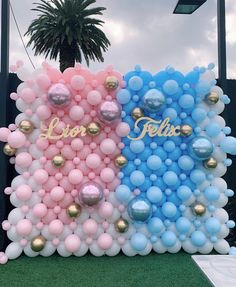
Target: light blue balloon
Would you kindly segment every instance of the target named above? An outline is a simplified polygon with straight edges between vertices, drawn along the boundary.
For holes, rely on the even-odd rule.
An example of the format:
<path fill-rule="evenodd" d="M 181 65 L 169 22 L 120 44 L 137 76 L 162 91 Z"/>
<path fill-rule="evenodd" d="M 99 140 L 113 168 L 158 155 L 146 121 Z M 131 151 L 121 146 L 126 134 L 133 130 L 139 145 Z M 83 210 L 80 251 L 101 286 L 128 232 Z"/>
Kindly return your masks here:
<path fill-rule="evenodd" d="M 130 180 L 133 185 L 135 186 L 139 186 L 143 184 L 145 180 L 145 176 L 144 176 L 143 172 L 136 170 L 137 171 L 133 171 L 130 176 Z"/>
<path fill-rule="evenodd" d="M 208 218 L 205 223 L 205 227 L 208 233 L 211 235 L 219 233 L 221 228 L 221 225 L 218 219 L 216 218 L 210 217 L 212 218 Z"/>
<path fill-rule="evenodd" d="M 194 105 L 194 100 L 193 96 L 192 96 L 188 94 L 185 94 L 181 96 L 179 100 L 179 105 L 184 109 L 188 109 L 193 107 Z"/>
<path fill-rule="evenodd" d="M 151 89 L 146 92 L 146 93 L 143 97 L 143 102 L 142 104 L 144 109 L 152 113 L 155 113 L 160 110 L 160 109 L 163 105 L 165 102 L 165 98 L 161 91 L 160 91 L 156 89 Z"/>
<path fill-rule="evenodd" d="M 191 157 L 187 156 L 188 155 L 184 155 L 180 157 L 178 161 L 178 164 L 181 169 L 185 171 L 187 171 L 192 170 L 194 166 L 194 162 Z"/>
<path fill-rule="evenodd" d="M 194 231 L 191 236 L 191 241 L 194 246 L 201 247 L 206 243 L 206 237 L 202 231 L 197 231 L 199 230 L 195 231 Z"/>
<path fill-rule="evenodd" d="M 133 153 L 138 154 L 144 151 L 145 147 L 145 145 L 143 141 L 141 140 L 134 140 L 130 142 L 130 149 Z"/>
<path fill-rule="evenodd" d="M 206 126 L 206 131 L 207 135 L 211 137 L 215 137 L 218 136 L 221 131 L 221 127 L 219 126 L 220 125 L 214 122 L 211 123 Z"/>
<path fill-rule="evenodd" d="M 131 193 L 130 189 L 127 185 L 121 184 L 123 185 L 120 185 L 116 188 L 115 193 L 118 200 L 122 202 L 127 203 L 130 199 Z"/>
<path fill-rule="evenodd" d="M 128 84 L 129 88 L 133 90 L 134 91 L 139 91 L 143 86 L 143 82 L 142 78 L 141 78 L 137 76 L 134 76 L 130 78 L 128 82 Z"/>
<path fill-rule="evenodd" d="M 181 234 L 187 234 L 189 231 L 191 227 L 191 222 L 185 217 L 181 217 L 177 219 L 176 223 L 176 227 L 177 231 Z"/>
<path fill-rule="evenodd" d="M 210 81 L 205 80 L 201 80 L 196 84 L 196 88 L 195 88 L 198 95 L 200 96 L 204 96 L 208 94 L 210 92 L 211 86 L 209 82 Z"/>
<path fill-rule="evenodd" d="M 175 233 L 171 231 L 165 231 L 162 235 L 161 240 L 164 246 L 167 247 L 171 247 L 175 245 L 177 240 Z"/>
<path fill-rule="evenodd" d="M 202 170 L 196 169 L 192 171 L 190 175 L 190 179 L 196 184 L 200 184 L 206 179 L 206 175 L 205 174 Z"/>
<path fill-rule="evenodd" d="M 177 209 L 174 203 L 170 202 L 165 202 L 162 206 L 162 212 L 167 218 L 171 218 L 175 216 L 177 212 Z"/>
<path fill-rule="evenodd" d="M 195 108 L 192 112 L 192 114 L 191 114 L 194 121 L 196 121 L 198 123 L 202 121 L 206 118 L 207 114 L 207 113 L 204 109 L 200 108 Z"/>
<path fill-rule="evenodd" d="M 175 172 L 171 171 L 167 171 L 163 176 L 163 180 L 168 186 L 172 186 L 176 184 L 177 184 L 178 180 L 178 178 Z"/>
<path fill-rule="evenodd" d="M 166 108 L 168 109 L 165 109 L 162 115 L 162 117 L 163 119 L 168 118 L 170 118 L 170 121 L 174 121 L 177 117 L 177 113 L 175 109 L 171 108 Z"/>
<path fill-rule="evenodd" d="M 130 217 L 133 221 L 140 222 L 144 222 L 151 218 L 152 214 L 152 206 L 150 202 L 146 199 L 141 197 L 135 197 L 129 202 L 128 207 L 128 213 Z"/>
<path fill-rule="evenodd" d="M 147 160 L 147 164 L 148 168 L 150 168 L 152 170 L 156 170 L 160 168 L 162 164 L 162 160 L 160 159 L 161 158 L 155 155 L 151 155 Z"/>
<path fill-rule="evenodd" d="M 227 136 L 229 137 L 226 137 L 221 141 L 220 146 L 221 150 L 226 153 L 233 155 L 236 155 L 236 138 L 231 136 Z"/>
<path fill-rule="evenodd" d="M 207 200 L 210 201 L 217 201 L 219 199 L 220 195 L 220 193 L 217 187 L 211 186 L 207 187 L 204 191 L 204 194 Z"/>
<path fill-rule="evenodd" d="M 147 245 L 148 241 L 148 240 L 144 234 L 142 233 L 136 233 L 131 236 L 130 243 L 132 247 L 135 251 L 141 251 L 145 249 Z"/>
<path fill-rule="evenodd" d="M 198 136 L 198 137 L 193 138 L 189 146 L 189 152 L 191 156 L 195 159 L 200 160 L 204 160 L 210 157 L 213 152 L 213 145 L 209 140 L 208 138 L 202 136 Z"/>
<path fill-rule="evenodd" d="M 192 193 L 191 189 L 187 186 L 185 185 L 180 186 L 177 190 L 177 195 L 182 201 L 186 201 L 187 200 L 191 197 Z"/>
<path fill-rule="evenodd" d="M 174 80 L 169 80 L 165 82 L 163 86 L 163 89 L 165 93 L 169 95 L 173 95 L 177 93 L 179 88 L 179 87 L 178 83 Z"/>
<path fill-rule="evenodd" d="M 126 89 L 121 89 L 120 92 L 119 90 L 117 94 L 116 98 L 117 96 L 117 101 L 121 104 L 126 104 L 131 100 L 131 96 L 130 92 Z"/>
<path fill-rule="evenodd" d="M 148 227 L 149 231 L 153 234 L 157 234 L 163 231 L 164 227 L 164 225 L 162 221 L 162 220 L 157 217 L 154 217 L 150 219 L 148 223 Z"/>
<path fill-rule="evenodd" d="M 176 147 L 174 142 L 170 140 L 166 141 L 163 145 L 163 146 L 165 150 L 165 151 L 169 152 L 173 152 L 175 150 L 175 146 Z"/>
<path fill-rule="evenodd" d="M 163 198 L 163 194 L 160 188 L 156 186 L 151 186 L 147 191 L 146 195 L 147 195 L 148 200 L 153 203 L 156 203 L 161 202 L 162 198 Z"/>

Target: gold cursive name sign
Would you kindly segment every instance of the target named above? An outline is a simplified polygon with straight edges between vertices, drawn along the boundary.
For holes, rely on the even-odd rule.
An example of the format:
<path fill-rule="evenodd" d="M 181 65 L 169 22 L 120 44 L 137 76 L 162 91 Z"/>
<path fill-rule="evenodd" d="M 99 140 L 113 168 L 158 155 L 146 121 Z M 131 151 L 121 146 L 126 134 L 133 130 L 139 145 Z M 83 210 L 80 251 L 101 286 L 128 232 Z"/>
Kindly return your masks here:
<path fill-rule="evenodd" d="M 77 137 L 79 135 L 83 137 L 84 136 L 86 136 L 86 127 L 82 126 L 76 126 L 72 128 L 68 123 L 65 128 L 62 128 L 62 130 L 60 134 L 55 134 L 55 129 L 58 125 L 60 123 L 60 119 L 56 117 L 57 118 L 52 119 L 50 123 L 48 128 L 42 130 L 44 131 L 40 134 L 40 138 L 44 139 L 57 140 L 70 137 L 73 138 Z"/>
<path fill-rule="evenodd" d="M 174 126 L 170 124 L 170 118 L 168 117 L 163 120 L 155 120 L 149 117 L 142 117 L 135 121 L 134 128 L 141 128 L 138 126 L 140 122 L 142 125 L 142 130 L 140 131 L 140 135 L 135 138 L 128 136 L 129 139 L 134 140 L 139 140 L 143 138 L 147 134 L 151 137 L 156 137 L 154 136 L 162 137 L 166 137 L 179 136 L 180 134 L 180 126 Z"/>

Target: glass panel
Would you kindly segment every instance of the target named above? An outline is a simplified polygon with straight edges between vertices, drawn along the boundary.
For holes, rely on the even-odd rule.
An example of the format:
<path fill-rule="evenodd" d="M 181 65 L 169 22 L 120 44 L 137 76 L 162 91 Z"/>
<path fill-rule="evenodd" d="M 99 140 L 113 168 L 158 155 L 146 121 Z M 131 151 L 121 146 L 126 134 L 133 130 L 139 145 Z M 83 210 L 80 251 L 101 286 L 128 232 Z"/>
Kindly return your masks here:
<path fill-rule="evenodd" d="M 198 7 L 199 9 L 199 5 L 194 5 L 184 4 L 180 4 L 176 7 L 175 12 L 175 13 L 186 14 L 190 14 L 194 12 Z"/>

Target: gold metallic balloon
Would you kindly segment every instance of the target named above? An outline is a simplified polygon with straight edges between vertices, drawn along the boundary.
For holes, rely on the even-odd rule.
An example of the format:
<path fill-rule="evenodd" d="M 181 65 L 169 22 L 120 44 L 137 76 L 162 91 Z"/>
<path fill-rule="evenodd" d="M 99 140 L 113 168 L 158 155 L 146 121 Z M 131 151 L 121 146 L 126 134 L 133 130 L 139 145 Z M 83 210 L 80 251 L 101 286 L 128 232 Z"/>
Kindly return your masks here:
<path fill-rule="evenodd" d="M 212 157 L 208 158 L 208 159 L 204 161 L 204 164 L 205 168 L 209 169 L 213 169 L 217 167 L 217 160 L 215 158 Z"/>
<path fill-rule="evenodd" d="M 9 144 L 5 144 L 3 148 L 3 151 L 5 155 L 10 156 L 14 156 L 17 150 L 18 149 L 12 148 Z"/>
<path fill-rule="evenodd" d="M 27 120 L 22 120 L 19 125 L 19 129 L 22 133 L 27 134 L 33 133 L 32 132 L 34 128 L 34 127 L 31 121 Z"/>
<path fill-rule="evenodd" d="M 101 129 L 101 128 L 100 124 L 95 122 L 91 122 L 87 127 L 87 129 L 86 129 L 88 134 L 91 136 L 95 136 L 99 134 Z"/>
<path fill-rule="evenodd" d="M 65 163 L 65 160 L 63 156 L 61 155 L 55 155 L 52 160 L 52 163 L 54 167 L 59 168 L 63 167 Z"/>
<path fill-rule="evenodd" d="M 205 214 L 206 210 L 206 208 L 202 203 L 199 202 L 195 203 L 192 207 L 192 211 L 194 215 L 199 216 L 203 216 Z"/>
<path fill-rule="evenodd" d="M 82 210 L 81 206 L 75 203 L 73 203 L 68 206 L 66 211 L 67 211 L 68 216 L 72 218 L 76 218 L 80 216 L 81 212 L 81 208 Z"/>
<path fill-rule="evenodd" d="M 109 90 L 113 90 L 117 89 L 118 85 L 119 87 L 119 82 L 117 78 L 114 76 L 108 76 L 105 81 L 105 87 Z"/>
<path fill-rule="evenodd" d="M 137 107 L 133 109 L 131 114 L 134 120 L 135 119 L 136 120 L 144 116 L 144 113 L 142 109 L 138 107 Z"/>
<path fill-rule="evenodd" d="M 124 233 L 127 232 L 128 228 L 129 228 L 129 224 L 127 220 L 123 218 L 119 218 L 114 224 L 116 231 L 120 233 Z"/>
<path fill-rule="evenodd" d="M 41 235 L 34 237 L 31 241 L 31 249 L 35 252 L 39 252 L 43 250 L 45 246 L 46 242 L 46 239 Z"/>
<path fill-rule="evenodd" d="M 212 105 L 216 104 L 219 100 L 219 95 L 215 92 L 214 91 L 210 93 L 206 96 L 206 100 L 208 104 Z"/>
<path fill-rule="evenodd" d="M 115 160 L 115 165 L 120 168 L 125 166 L 127 163 L 128 162 L 125 156 L 121 155 L 120 155 L 116 157 Z"/>
<path fill-rule="evenodd" d="M 180 128 L 180 132 L 182 136 L 189 136 L 192 134 L 192 130 L 193 131 L 191 126 L 187 125 L 182 125 Z"/>

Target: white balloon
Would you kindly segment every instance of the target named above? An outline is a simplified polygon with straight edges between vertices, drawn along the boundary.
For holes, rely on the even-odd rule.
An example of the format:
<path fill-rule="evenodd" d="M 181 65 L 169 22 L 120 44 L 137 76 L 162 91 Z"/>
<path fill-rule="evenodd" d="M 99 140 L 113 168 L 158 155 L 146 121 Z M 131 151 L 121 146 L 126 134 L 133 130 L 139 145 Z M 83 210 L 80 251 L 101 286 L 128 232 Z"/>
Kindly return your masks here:
<path fill-rule="evenodd" d="M 64 224 L 64 226 L 63 231 L 59 237 L 60 240 L 63 241 L 64 241 L 67 236 L 71 234 L 72 234 L 72 230 L 68 227 L 69 226 Z"/>
<path fill-rule="evenodd" d="M 28 243 L 26 247 L 24 249 L 24 253 L 29 257 L 36 257 L 40 254 L 38 252 L 34 252 L 31 248 L 31 243 Z"/>
<path fill-rule="evenodd" d="M 48 225 L 45 225 L 42 230 L 41 233 L 43 237 L 46 237 L 44 238 L 48 241 L 51 241 L 54 237 L 55 236 L 51 235 L 50 231 L 49 233 Z"/>
<path fill-rule="evenodd" d="M 211 110 L 215 111 L 217 114 L 221 114 L 223 112 L 225 108 L 225 104 L 220 100 L 214 105 L 212 105 Z"/>
<path fill-rule="evenodd" d="M 198 248 L 198 251 L 202 254 L 208 254 L 212 251 L 213 247 L 213 245 L 208 239 L 205 244 L 201 247 Z"/>
<path fill-rule="evenodd" d="M 45 256 L 43 257 L 48 257 L 52 255 L 56 251 L 56 247 L 51 243 L 53 242 L 47 241 L 45 245 L 45 246 L 41 252 L 40 250 L 40 255 Z"/>
<path fill-rule="evenodd" d="M 181 247 L 181 244 L 179 240 L 177 240 L 174 246 L 170 247 L 167 248 L 168 252 L 172 253 L 176 253 L 180 251 Z"/>
<path fill-rule="evenodd" d="M 207 70 L 202 74 L 200 76 L 200 80 L 201 80 L 205 81 L 210 82 L 216 79 L 215 74 L 212 70 Z"/>
<path fill-rule="evenodd" d="M 217 187 L 220 191 L 221 192 L 225 192 L 226 188 L 227 190 L 227 185 L 226 181 L 222 178 L 214 178 L 211 183 L 212 185 Z"/>
<path fill-rule="evenodd" d="M 35 144 L 31 144 L 29 148 L 29 152 L 33 158 L 38 159 L 43 156 L 43 152 L 39 150 Z"/>
<path fill-rule="evenodd" d="M 119 253 L 121 248 L 120 248 L 119 244 L 115 241 L 113 241 L 113 243 L 110 249 L 109 248 L 106 252 L 105 251 L 106 255 L 111 256 L 115 256 Z"/>
<path fill-rule="evenodd" d="M 80 246 L 79 250 L 74 253 L 73 254 L 78 257 L 84 256 L 88 251 L 88 246 L 89 245 L 85 244 L 86 243 L 82 241 Z"/>
<path fill-rule="evenodd" d="M 27 237 L 28 240 L 32 240 L 33 238 L 39 235 L 39 231 L 38 230 L 34 225 L 31 232 Z"/>
<path fill-rule="evenodd" d="M 157 242 L 153 244 L 153 250 L 157 253 L 163 254 L 163 253 L 167 252 L 167 248 L 163 245 L 161 241 L 160 242 L 159 238 Z"/>
<path fill-rule="evenodd" d="M 21 238 L 22 237 L 17 234 L 15 226 L 11 226 L 11 227 L 7 232 L 7 236 L 10 240 L 15 242 L 20 240 Z"/>
<path fill-rule="evenodd" d="M 36 129 L 29 135 L 28 139 L 31 143 L 35 143 L 39 137 L 41 133 L 40 129 Z"/>
<path fill-rule="evenodd" d="M 26 119 L 29 120 L 29 117 L 24 114 L 25 113 L 21 113 L 17 115 L 15 119 L 15 123 L 18 127 L 21 121 Z"/>
<path fill-rule="evenodd" d="M 197 252 L 197 248 L 194 246 L 190 240 L 191 239 L 187 239 L 182 243 L 182 247 L 184 250 L 185 251 L 188 253 L 192 254 Z"/>
<path fill-rule="evenodd" d="M 218 162 L 217 166 L 212 172 L 212 174 L 216 177 L 220 177 L 224 175 L 227 171 L 227 167 L 223 164 L 224 163 Z"/>
<path fill-rule="evenodd" d="M 138 252 L 139 255 L 144 256 L 148 255 L 151 251 L 152 249 L 152 245 L 149 240 L 144 250 Z"/>
<path fill-rule="evenodd" d="M 31 208 L 32 207 L 36 204 L 41 202 L 41 199 L 38 194 L 39 193 L 33 192 L 31 197 L 29 201 L 28 199 L 28 204 Z M 36 189 L 33 190 L 36 191 Z"/>
<path fill-rule="evenodd" d="M 17 176 L 13 179 L 11 183 L 11 187 L 15 190 L 21 185 L 26 184 L 26 180 L 21 176 L 19 176 L 21 175 Z"/>
<path fill-rule="evenodd" d="M 228 197 L 227 197 L 222 193 L 221 192 L 219 199 L 215 202 L 215 206 L 219 208 L 222 207 L 226 206 L 226 205 L 228 202 Z"/>
<path fill-rule="evenodd" d="M 112 223 L 119 219 L 120 217 L 120 211 L 119 213 L 118 209 L 115 208 L 113 211 L 112 215 L 106 220 L 111 223 Z"/>
<path fill-rule="evenodd" d="M 24 219 L 25 214 L 22 212 L 20 208 L 15 208 L 11 211 L 10 212 L 8 216 L 8 221 L 11 223 L 9 224 L 15 225 L 17 224 L 19 220 Z"/>
<path fill-rule="evenodd" d="M 226 153 L 222 152 L 222 150 L 217 146 L 216 146 L 213 152 L 212 156 L 219 162 L 221 162 L 225 160 L 226 158 Z"/>
<path fill-rule="evenodd" d="M 220 87 L 216 85 L 212 87 L 211 90 L 212 92 L 216 92 L 220 98 L 224 93 L 221 87 Z"/>
<path fill-rule="evenodd" d="M 31 109 L 34 113 L 36 111 L 39 106 L 44 104 L 43 100 L 39 98 L 37 98 L 31 105 Z M 33 123 L 34 121 L 34 123 L 36 127 L 40 126 L 40 120 L 37 124 L 36 121 L 33 120 L 35 119 L 32 119 L 33 118 L 37 118 L 37 116 L 35 113 L 32 117 L 32 118 L 31 119 Z M 38 92 L 34 90 L 36 93 Z"/>
<path fill-rule="evenodd" d="M 30 105 L 25 103 L 21 98 L 18 98 L 16 101 L 16 106 L 19 111 L 24 112 L 31 107 L 30 106 Z"/>
<path fill-rule="evenodd" d="M 72 253 L 67 251 L 66 247 L 65 246 L 64 242 L 61 242 L 57 248 L 57 252 L 58 252 L 60 256 L 64 257 L 68 257 L 72 255 Z"/>
<path fill-rule="evenodd" d="M 21 254 L 23 250 L 19 243 L 15 242 L 11 242 L 13 243 L 10 243 L 6 249 L 5 253 L 9 259 L 14 259 L 18 258 Z"/>
<path fill-rule="evenodd" d="M 227 241 L 223 239 L 219 239 L 215 244 L 214 242 L 214 248 L 218 253 L 223 254 L 227 254 L 229 252 L 230 248 L 230 247 Z"/>
<path fill-rule="evenodd" d="M 214 217 L 218 219 L 220 222 L 224 224 L 225 223 L 229 220 L 229 216 L 226 210 L 222 208 L 217 208 L 219 209 L 216 209 L 214 213 L 213 212 Z"/>
<path fill-rule="evenodd" d="M 24 83 L 19 84 L 17 88 L 17 93 L 20 94 L 20 92 L 24 89 L 29 87 L 27 83 L 23 82 Z"/>
<path fill-rule="evenodd" d="M 134 256 L 138 253 L 131 247 L 130 242 L 128 239 L 125 244 L 122 246 L 122 250 L 125 255 L 128 256 Z"/>
<path fill-rule="evenodd" d="M 218 238 L 222 239 L 226 238 L 229 234 L 230 231 L 228 227 L 224 224 L 222 224 L 221 227 L 220 232 L 218 234 Z"/>
<path fill-rule="evenodd" d="M 22 201 L 17 197 L 15 192 L 13 192 L 10 196 L 10 201 L 13 206 L 18 207 L 22 206 L 24 203 L 23 201 Z"/>
<path fill-rule="evenodd" d="M 104 250 L 100 249 L 97 243 L 98 242 L 94 242 L 90 245 L 89 249 L 90 251 L 93 255 L 98 257 L 104 255 Z"/>
<path fill-rule="evenodd" d="M 32 74 L 28 69 L 24 67 L 20 67 L 17 71 L 17 75 L 20 80 L 22 81 L 26 81 L 32 79 Z"/>
<path fill-rule="evenodd" d="M 42 165 L 39 160 L 33 160 L 33 161 L 29 169 L 30 173 L 32 174 L 37 170 L 42 168 Z M 32 177 L 31 179 L 33 179 Z"/>

